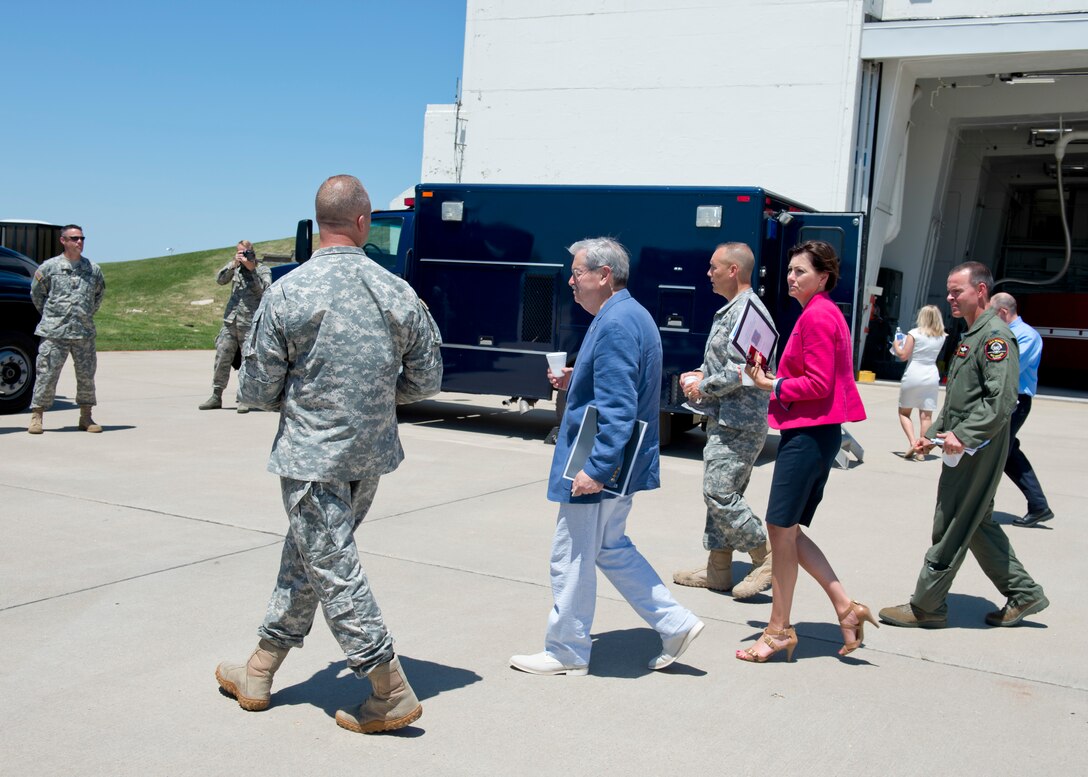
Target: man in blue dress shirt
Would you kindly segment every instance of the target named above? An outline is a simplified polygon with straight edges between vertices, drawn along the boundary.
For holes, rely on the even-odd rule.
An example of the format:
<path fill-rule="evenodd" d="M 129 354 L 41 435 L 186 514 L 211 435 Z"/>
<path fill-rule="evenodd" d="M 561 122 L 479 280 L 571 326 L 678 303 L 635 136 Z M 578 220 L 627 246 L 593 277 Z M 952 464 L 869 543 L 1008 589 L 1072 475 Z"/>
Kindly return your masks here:
<path fill-rule="evenodd" d="M 996 313 L 1009 327 L 1017 339 L 1020 355 L 1018 402 L 1010 421 L 1010 449 L 1003 472 L 1012 479 L 1027 499 L 1028 513 L 1012 522 L 1019 526 L 1031 526 L 1055 517 L 1030 462 L 1022 451 L 1017 435 L 1030 413 L 1032 398 L 1037 392 L 1038 372 L 1043 345 L 1041 336 L 1018 315 L 1016 300 L 1012 295 L 1002 292 L 994 295 L 990 301 Z"/>
<path fill-rule="evenodd" d="M 598 238 L 577 242 L 568 249 L 573 257 L 570 285 L 576 302 L 594 317 L 579 350 L 575 366 L 548 376 L 554 388 L 569 391 L 549 476 L 547 499 L 560 503 L 551 556 L 551 580 L 554 605 L 549 616 L 543 653 L 512 656 L 511 666 L 534 675 L 584 675 L 588 673 L 598 567 L 644 620 L 662 637 L 662 652 L 649 662 L 649 669 L 662 669 L 673 663 L 700 633 L 704 625 L 693 613 L 678 604 L 655 571 L 626 536 L 625 526 L 635 492 L 659 487 L 659 413 L 662 355 L 659 333 L 653 318 L 626 290 L 630 262 L 624 248 L 612 239 Z M 589 405 L 597 407 L 597 432 L 585 463 L 571 481 L 562 477 L 583 418 Z M 646 422 L 646 431 L 632 463 L 626 489 L 622 489 L 621 468 L 625 446 L 637 432 L 638 421 Z"/>

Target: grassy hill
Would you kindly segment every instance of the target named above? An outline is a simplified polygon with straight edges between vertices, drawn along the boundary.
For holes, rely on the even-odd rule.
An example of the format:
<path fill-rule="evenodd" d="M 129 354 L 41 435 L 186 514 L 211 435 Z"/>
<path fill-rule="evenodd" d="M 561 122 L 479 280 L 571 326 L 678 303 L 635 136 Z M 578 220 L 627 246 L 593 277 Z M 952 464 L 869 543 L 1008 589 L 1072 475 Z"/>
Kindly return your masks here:
<path fill-rule="evenodd" d="M 107 263 L 100 265 L 108 288 L 103 304 L 96 316 L 98 350 L 147 350 L 212 349 L 221 324 L 223 311 L 230 292 L 230 285 L 219 286 L 215 281 L 216 273 L 235 255 L 234 245 L 224 248 L 127 262 Z M 254 244 L 256 254 L 290 255 L 295 247 L 293 237 Z M 211 299 L 208 304 L 191 304 Z"/>

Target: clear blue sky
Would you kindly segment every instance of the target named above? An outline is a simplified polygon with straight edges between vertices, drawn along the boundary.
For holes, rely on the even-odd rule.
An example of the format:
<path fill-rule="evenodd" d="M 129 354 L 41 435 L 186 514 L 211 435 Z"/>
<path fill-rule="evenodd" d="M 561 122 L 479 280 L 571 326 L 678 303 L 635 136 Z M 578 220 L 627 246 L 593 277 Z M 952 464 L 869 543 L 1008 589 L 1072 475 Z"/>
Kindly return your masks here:
<path fill-rule="evenodd" d="M 349 172 L 363 180 L 376 207 L 384 207 L 403 189 L 419 182 L 424 114 L 427 103 L 452 103 L 461 73 L 465 22 L 465 0 L 338 0 L 242 2 L 197 0 L 175 3 L 130 0 L 100 3 L 39 1 L 6 3 L 2 16 L 3 105 L 0 126 L 0 218 L 82 224 L 88 237 L 86 255 L 96 261 L 121 261 L 232 245 L 241 238 L 256 241 L 292 236 L 298 219 L 312 217 L 314 193 L 327 175 Z"/>

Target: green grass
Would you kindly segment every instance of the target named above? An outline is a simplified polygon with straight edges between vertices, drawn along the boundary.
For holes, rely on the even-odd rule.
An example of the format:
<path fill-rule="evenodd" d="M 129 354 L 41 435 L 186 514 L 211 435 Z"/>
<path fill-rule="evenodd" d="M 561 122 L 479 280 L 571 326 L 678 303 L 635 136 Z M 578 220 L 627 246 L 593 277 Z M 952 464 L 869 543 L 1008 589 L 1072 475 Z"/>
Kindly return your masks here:
<path fill-rule="evenodd" d="M 220 327 L 224 308 L 230 292 L 230 285 L 219 286 L 214 280 L 218 270 L 234 256 L 235 246 L 225 248 L 126 262 L 101 264 L 107 290 L 102 306 L 95 317 L 98 351 L 211 349 Z M 290 255 L 294 247 L 293 237 L 254 244 L 256 254 Z M 212 299 L 210 304 L 195 306 L 192 302 Z"/>

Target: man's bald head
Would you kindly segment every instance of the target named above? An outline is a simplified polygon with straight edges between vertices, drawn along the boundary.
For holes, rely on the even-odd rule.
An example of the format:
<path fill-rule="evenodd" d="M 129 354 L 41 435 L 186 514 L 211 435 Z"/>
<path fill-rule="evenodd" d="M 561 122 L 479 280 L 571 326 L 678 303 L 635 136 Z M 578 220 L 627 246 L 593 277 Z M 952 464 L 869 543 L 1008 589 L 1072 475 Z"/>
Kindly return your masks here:
<path fill-rule="evenodd" d="M 327 233 L 347 235 L 359 230 L 363 230 L 363 242 L 369 227 L 372 209 L 368 193 L 358 179 L 349 175 L 337 175 L 329 178 L 321 185 L 315 199 L 315 211 L 319 229 L 323 239 Z M 360 217 L 364 217 L 364 222 L 360 225 Z"/>
<path fill-rule="evenodd" d="M 998 292 L 991 297 L 990 301 L 990 305 L 994 310 L 996 315 L 1003 320 L 1006 324 L 1010 324 L 1018 318 L 1016 299 L 1011 294 L 1004 292 Z"/>
<path fill-rule="evenodd" d="M 747 244 L 740 242 L 732 242 L 719 245 L 719 249 L 724 250 L 726 261 L 730 264 L 735 264 L 738 269 L 738 279 L 741 283 L 746 285 L 750 284 L 755 264 L 754 255 L 751 248 Z"/>
<path fill-rule="evenodd" d="M 1014 318 L 1017 314 L 1017 306 L 1015 298 L 1011 294 L 1004 292 L 998 292 L 991 297 L 991 306 L 1008 312 Z"/>

